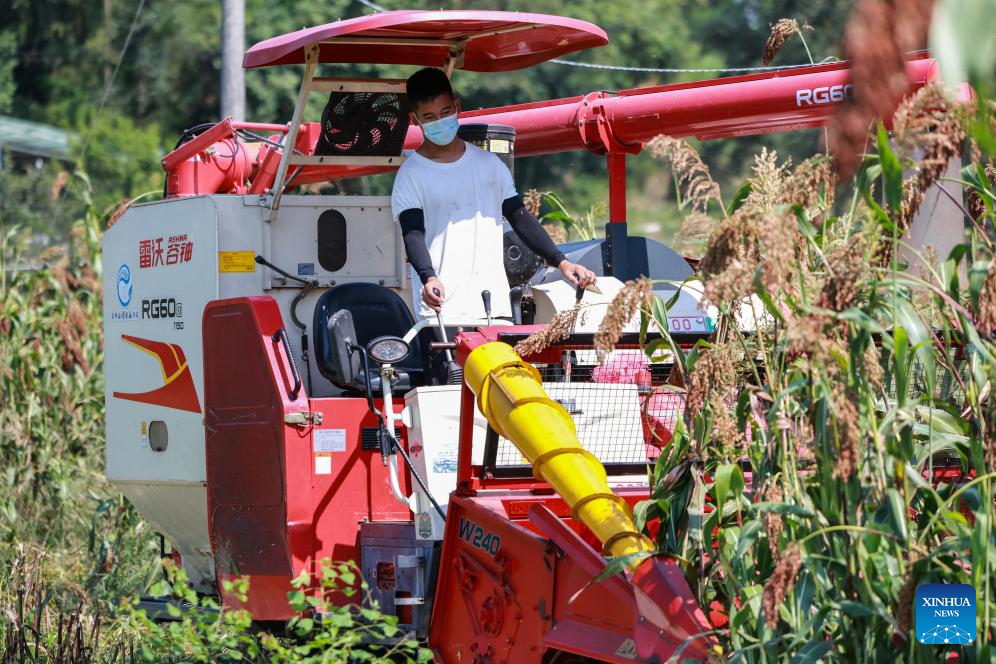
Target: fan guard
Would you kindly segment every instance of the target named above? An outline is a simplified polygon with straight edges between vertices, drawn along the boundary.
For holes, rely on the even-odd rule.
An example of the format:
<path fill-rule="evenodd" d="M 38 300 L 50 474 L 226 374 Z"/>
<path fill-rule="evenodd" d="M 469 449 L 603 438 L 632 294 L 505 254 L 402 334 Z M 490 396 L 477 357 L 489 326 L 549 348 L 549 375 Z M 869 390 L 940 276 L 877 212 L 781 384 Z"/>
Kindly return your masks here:
<path fill-rule="evenodd" d="M 407 96 L 394 93 L 362 92 L 332 92 L 322 114 L 322 132 L 314 154 L 324 156 L 395 156 L 400 155 L 410 122 L 409 107 Z"/>

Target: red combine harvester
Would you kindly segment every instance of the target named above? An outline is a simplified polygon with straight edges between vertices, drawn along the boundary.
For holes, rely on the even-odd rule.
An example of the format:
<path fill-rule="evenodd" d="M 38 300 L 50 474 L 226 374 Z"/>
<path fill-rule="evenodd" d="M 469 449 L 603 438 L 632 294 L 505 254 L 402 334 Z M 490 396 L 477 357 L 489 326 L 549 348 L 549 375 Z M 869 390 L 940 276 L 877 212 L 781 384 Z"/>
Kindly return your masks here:
<path fill-rule="evenodd" d="M 512 71 L 608 42 L 604 32 L 588 22 L 545 15 L 481 11 L 394 11 L 333 23 L 266 40 L 246 52 L 245 67 L 304 65 L 293 118 L 286 126 L 224 121 L 191 131 L 162 162 L 167 175 L 165 200 L 132 207 L 105 235 L 105 326 L 107 389 L 107 475 L 163 533 L 199 591 L 218 593 L 231 606 L 220 580 L 249 577 L 247 607 L 259 621 L 284 621 L 294 616 L 286 598 L 292 579 L 325 559 L 358 561 L 380 605 L 425 638 L 441 662 L 542 662 L 560 654 L 609 662 L 664 661 L 673 655 L 706 660 L 716 648 L 710 625 L 675 562 L 653 557 L 595 585 L 606 558 L 653 548 L 632 522 L 631 505 L 648 495 L 647 471 L 684 404 L 660 389 L 668 365 L 647 363 L 630 333 L 604 364 L 596 361 L 591 334 L 620 282 L 642 274 L 658 280 L 658 294 L 667 295 L 693 271 L 685 259 L 660 243 L 626 234 L 626 158 L 658 134 L 711 139 L 822 126 L 849 90 L 846 65 L 822 65 L 747 76 L 583 96 L 462 113 L 460 135 L 505 159 L 582 149 L 606 155 L 611 211 L 604 239 L 564 245 L 568 258 L 597 272 L 602 295 L 584 294 L 591 313 L 572 336 L 533 357 L 519 358 L 510 347 L 575 302 L 575 294 L 507 233 L 504 249 L 516 320 L 499 326 L 484 304 L 478 320 L 416 320 L 408 303 L 411 285 L 400 235 L 387 197 L 304 195 L 302 185 L 393 171 L 423 138 L 410 121 L 403 80 L 319 77 L 319 65 L 359 63 L 417 65 L 482 72 Z M 690 344 L 712 333 L 712 319 L 694 293 L 684 293 L 669 314 L 669 328 L 679 343 Z M 907 62 L 911 91 L 935 76 L 935 62 L 924 57 Z M 464 380 L 438 374 L 433 354 L 453 351 Z M 320 121 L 304 121 L 311 94 L 329 95 Z M 435 329 L 444 325 L 463 328 L 452 344 L 436 342 Z"/>

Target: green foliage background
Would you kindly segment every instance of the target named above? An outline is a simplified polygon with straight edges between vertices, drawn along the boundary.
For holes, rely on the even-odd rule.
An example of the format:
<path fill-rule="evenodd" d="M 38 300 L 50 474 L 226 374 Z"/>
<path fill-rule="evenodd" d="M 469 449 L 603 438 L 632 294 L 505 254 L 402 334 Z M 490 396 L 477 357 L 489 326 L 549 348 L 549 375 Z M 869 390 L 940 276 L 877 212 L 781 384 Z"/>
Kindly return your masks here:
<path fill-rule="evenodd" d="M 73 152 L 93 180 L 96 204 L 102 208 L 147 191 L 162 189 L 158 157 L 172 147 L 182 129 L 219 118 L 220 4 L 214 0 L 145 3 L 102 112 L 100 102 L 141 0 L 0 0 L 0 112 L 69 129 L 78 136 Z M 814 25 L 806 37 L 816 57 L 834 56 L 850 3 L 843 0 L 800 1 L 796 0 L 622 0 L 608 4 L 594 0 L 464 2 L 444 0 L 428 7 L 447 9 L 485 8 L 553 13 L 592 21 L 608 31 L 610 45 L 569 57 L 578 61 L 650 67 L 689 68 L 758 66 L 770 25 L 784 16 Z M 495 75 L 458 72 L 453 79 L 468 109 L 711 77 L 715 74 L 651 74 L 583 69 L 548 63 L 526 71 Z M 590 154 L 574 153 L 518 161 L 517 187 L 559 191 L 570 209 L 581 212 L 607 196 L 603 159 Z M 289 3 L 246 0 L 247 46 L 269 37 L 311 25 L 368 14 L 372 11 L 355 0 L 305 0 Z M 669 241 L 678 227 L 679 214 L 672 208 L 672 178 L 649 155 L 630 159 L 631 216 L 638 229 Z M 719 183 L 727 185 L 747 174 L 752 156 L 764 144 L 787 156 L 807 157 L 819 147 L 819 131 L 710 143 L 702 151 Z M 248 120 L 285 123 L 290 117 L 300 74 L 298 67 L 251 70 L 246 73 Z M 806 51 L 792 38 L 775 63 L 807 63 Z M 390 176 L 364 182 L 344 183 L 345 188 L 388 191 Z M 388 9 L 421 8 L 421 3 L 383 0 Z M 413 68 L 383 67 L 379 72 L 405 77 Z M 375 67 L 343 67 L 337 72 L 371 74 Z M 320 100 L 314 96 L 313 119 L 320 113 Z M 66 218 L 57 226 L 65 231 Z"/>

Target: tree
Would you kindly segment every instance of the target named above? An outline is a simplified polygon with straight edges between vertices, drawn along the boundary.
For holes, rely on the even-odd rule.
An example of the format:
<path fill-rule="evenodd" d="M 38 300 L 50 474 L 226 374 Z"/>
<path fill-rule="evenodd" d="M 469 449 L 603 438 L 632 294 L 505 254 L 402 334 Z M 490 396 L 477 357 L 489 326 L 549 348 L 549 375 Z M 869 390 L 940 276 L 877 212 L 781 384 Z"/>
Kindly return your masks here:
<path fill-rule="evenodd" d="M 94 188 L 114 200 L 162 177 L 156 161 L 186 127 L 218 119 L 220 48 L 220 4 L 215 0 L 188 0 L 166 3 L 137 0 L 59 0 L 41 3 L 18 0 L 0 0 L 0 10 L 9 21 L 0 38 L 0 110 L 10 108 L 15 114 L 73 129 L 97 151 L 87 159 L 105 159 L 94 174 Z M 493 0 L 487 8 L 565 15 L 591 21 L 606 30 L 611 42 L 605 47 L 568 56 L 570 60 L 618 65 L 673 68 L 711 68 L 758 65 L 770 25 L 785 16 L 816 27 L 805 34 L 816 59 L 833 53 L 850 3 L 843 0 L 804 2 L 797 0 L 618 0 L 608 12 L 604 3 L 591 0 L 564 3 L 552 0 Z M 488 75 L 457 71 L 453 80 L 469 109 L 710 77 L 710 73 L 662 74 L 585 69 L 547 62 L 525 71 Z M 584 210 L 607 195 L 603 158 L 578 152 L 519 161 L 516 168 L 518 186 L 559 191 L 574 210 Z M 308 26 L 370 13 L 370 9 L 352 0 L 302 0 L 291 4 L 246 0 L 246 31 L 248 44 Z M 785 154 L 809 154 L 819 143 L 820 131 L 716 142 L 703 146 L 703 154 L 720 184 L 728 184 L 748 170 L 750 155 L 766 144 Z M 262 122 L 286 122 L 291 115 L 302 68 L 278 67 L 247 71 L 247 117 Z M 671 187 L 670 174 L 648 156 L 630 158 L 631 218 L 646 221 L 668 218 L 673 227 L 678 214 L 667 204 Z M 412 67 L 326 66 L 329 74 L 406 77 Z M 106 162 L 109 151 L 93 141 L 111 141 L 110 126 L 120 159 L 132 159 L 133 177 L 121 179 L 125 171 Z M 800 41 L 791 38 L 775 63 L 795 63 L 808 61 Z M 339 189 L 385 192 L 392 179 L 383 177 L 366 182 L 346 184 Z M 480 8 L 480 2 L 441 0 L 431 6 L 444 9 Z M 324 100 L 313 94 L 309 107 L 310 120 L 319 117 Z M 405 0 L 379 0 L 388 9 L 413 8 Z M 126 39 L 129 44 L 114 75 Z M 139 134 L 131 136 L 125 118 Z"/>

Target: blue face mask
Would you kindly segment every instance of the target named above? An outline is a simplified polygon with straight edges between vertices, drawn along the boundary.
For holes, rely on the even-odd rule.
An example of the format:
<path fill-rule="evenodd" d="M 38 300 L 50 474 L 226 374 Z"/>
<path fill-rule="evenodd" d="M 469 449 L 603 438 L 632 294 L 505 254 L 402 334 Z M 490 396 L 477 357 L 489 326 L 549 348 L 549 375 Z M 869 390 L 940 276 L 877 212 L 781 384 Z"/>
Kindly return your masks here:
<path fill-rule="evenodd" d="M 422 130 L 425 137 L 434 144 L 441 146 L 445 146 L 451 143 L 456 136 L 459 126 L 456 112 L 455 113 L 437 120 L 421 124 Z"/>

